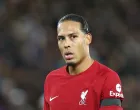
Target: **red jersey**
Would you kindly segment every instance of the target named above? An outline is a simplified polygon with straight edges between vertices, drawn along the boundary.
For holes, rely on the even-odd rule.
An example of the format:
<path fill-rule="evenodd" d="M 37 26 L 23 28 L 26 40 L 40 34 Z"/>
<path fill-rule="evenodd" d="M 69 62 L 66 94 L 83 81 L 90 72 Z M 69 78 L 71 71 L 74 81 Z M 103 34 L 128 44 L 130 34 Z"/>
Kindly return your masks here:
<path fill-rule="evenodd" d="M 99 63 L 98 61 L 94 61 L 94 62 L 88 69 L 81 73 L 77 75 L 70 75 L 66 70 L 66 66 L 63 67 L 53 71 L 49 73 L 47 77 L 46 78 L 44 86 L 44 110 L 99 110 L 100 106 L 100 102 L 104 99 L 108 98 L 112 98 L 123 99 L 123 95 L 122 91 L 121 82 L 119 77 L 118 74 L 104 65 Z"/>

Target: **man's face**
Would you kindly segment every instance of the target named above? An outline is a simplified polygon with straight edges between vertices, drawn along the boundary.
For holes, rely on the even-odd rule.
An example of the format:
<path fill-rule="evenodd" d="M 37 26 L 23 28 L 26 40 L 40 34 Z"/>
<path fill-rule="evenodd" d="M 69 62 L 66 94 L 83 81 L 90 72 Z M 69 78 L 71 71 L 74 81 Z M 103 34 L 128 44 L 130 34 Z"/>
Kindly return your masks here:
<path fill-rule="evenodd" d="M 59 23 L 57 30 L 58 37 L 57 35 L 58 42 L 58 46 L 62 55 L 64 59 L 67 64 L 76 64 L 83 60 L 82 59 L 86 57 L 87 53 L 87 48 L 88 44 L 86 42 L 86 34 L 82 31 L 81 30 L 81 24 L 79 22 L 71 21 L 65 21 L 61 23 Z"/>

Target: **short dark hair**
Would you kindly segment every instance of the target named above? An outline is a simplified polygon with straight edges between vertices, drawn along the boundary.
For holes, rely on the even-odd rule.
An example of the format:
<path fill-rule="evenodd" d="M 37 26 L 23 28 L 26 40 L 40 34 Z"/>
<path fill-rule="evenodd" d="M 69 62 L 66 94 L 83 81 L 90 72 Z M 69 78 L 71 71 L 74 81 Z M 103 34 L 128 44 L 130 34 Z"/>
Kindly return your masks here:
<path fill-rule="evenodd" d="M 84 33 L 88 34 L 86 33 L 90 33 L 90 31 L 89 26 L 87 22 L 82 16 L 75 14 L 68 14 L 64 16 L 58 21 L 58 24 L 65 21 L 72 21 L 79 22 L 81 25 L 81 29 Z"/>

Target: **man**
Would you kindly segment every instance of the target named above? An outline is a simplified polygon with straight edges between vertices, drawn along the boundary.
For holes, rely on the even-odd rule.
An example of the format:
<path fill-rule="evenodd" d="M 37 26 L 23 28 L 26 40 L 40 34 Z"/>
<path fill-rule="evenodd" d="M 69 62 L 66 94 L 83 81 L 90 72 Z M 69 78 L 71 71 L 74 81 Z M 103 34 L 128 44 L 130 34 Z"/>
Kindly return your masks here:
<path fill-rule="evenodd" d="M 119 77 L 118 74 L 104 65 L 99 63 L 98 61 L 92 59 L 90 55 L 89 48 L 89 46 L 92 40 L 92 36 L 90 33 L 88 25 L 85 19 L 82 17 L 78 15 L 72 14 L 68 14 L 60 19 L 57 26 L 57 32 L 58 46 L 63 57 L 67 65 L 60 68 L 49 73 L 47 77 L 46 78 L 44 86 L 44 110 L 123 110 L 122 106 L 121 108 L 121 103 L 123 99 L 123 95 L 122 91 L 121 82 Z"/>

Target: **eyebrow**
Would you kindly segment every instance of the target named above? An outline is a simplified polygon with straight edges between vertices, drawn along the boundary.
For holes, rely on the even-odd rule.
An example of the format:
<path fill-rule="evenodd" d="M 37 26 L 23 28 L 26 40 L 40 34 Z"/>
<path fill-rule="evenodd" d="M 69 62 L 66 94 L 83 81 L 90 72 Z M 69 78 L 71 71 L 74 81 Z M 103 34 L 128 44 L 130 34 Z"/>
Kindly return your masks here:
<path fill-rule="evenodd" d="M 69 36 L 74 35 L 78 33 L 71 33 L 69 34 L 67 35 Z"/>
<path fill-rule="evenodd" d="M 66 36 L 69 36 L 74 35 L 78 33 L 71 33 Z M 59 35 L 56 37 L 64 37 L 66 35 Z"/>

